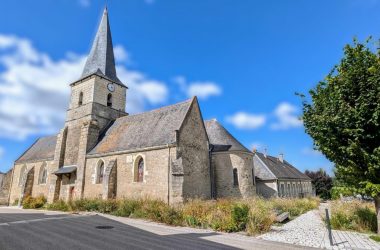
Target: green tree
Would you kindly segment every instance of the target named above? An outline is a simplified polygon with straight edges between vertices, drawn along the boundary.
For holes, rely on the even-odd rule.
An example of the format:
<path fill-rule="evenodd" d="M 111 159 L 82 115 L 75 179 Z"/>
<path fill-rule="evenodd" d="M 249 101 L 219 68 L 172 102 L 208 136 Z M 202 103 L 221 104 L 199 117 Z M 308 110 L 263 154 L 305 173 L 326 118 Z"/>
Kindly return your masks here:
<path fill-rule="evenodd" d="M 332 178 L 327 174 L 325 170 L 321 169 L 317 170 L 319 171 L 312 171 L 306 170 L 305 173 L 307 176 L 311 178 L 313 186 L 314 186 L 316 191 L 316 195 L 320 196 L 323 199 L 330 199 L 331 197 L 331 193 L 330 193 L 332 186 L 332 182 L 333 184 Z"/>
<path fill-rule="evenodd" d="M 380 48 L 374 49 L 371 45 L 371 38 L 364 43 L 360 43 L 354 39 L 354 44 L 345 46 L 343 59 L 332 70 L 325 79 L 318 83 L 316 87 L 309 91 L 310 99 L 301 94 L 303 101 L 303 113 L 302 118 L 304 122 L 306 132 L 313 138 L 315 148 L 322 152 L 327 158 L 335 164 L 336 171 L 345 187 L 357 193 L 365 194 L 374 198 L 377 216 L 378 234 L 380 234 Z"/>

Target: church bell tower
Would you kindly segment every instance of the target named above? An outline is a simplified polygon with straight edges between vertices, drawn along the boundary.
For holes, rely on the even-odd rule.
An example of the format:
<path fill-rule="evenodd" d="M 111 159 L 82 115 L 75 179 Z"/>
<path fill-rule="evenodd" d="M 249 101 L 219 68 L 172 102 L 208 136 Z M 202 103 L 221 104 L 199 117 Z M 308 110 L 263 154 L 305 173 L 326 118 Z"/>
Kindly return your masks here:
<path fill-rule="evenodd" d="M 107 8 L 105 8 L 94 40 L 80 79 L 70 84 L 71 90 L 70 101 L 66 116 L 65 126 L 60 132 L 57 137 L 57 142 L 54 159 L 54 169 L 59 170 L 57 173 L 69 171 L 66 167 L 70 167 L 70 172 L 62 175 L 56 174 L 56 178 L 52 178 L 48 200 L 82 198 L 84 184 L 87 152 L 93 148 L 97 143 L 101 134 L 107 130 L 112 124 L 115 119 L 128 114 L 125 111 L 127 87 L 123 84 L 117 76 L 116 71 L 112 40 Z"/>
<path fill-rule="evenodd" d="M 121 116 L 126 115 L 125 111 L 126 99 L 126 93 L 127 87 L 117 78 L 115 63 L 112 40 L 107 8 L 105 8 L 100 24 L 80 79 L 71 84 L 71 97 L 66 119 L 66 125 L 69 126 L 77 120 L 90 119 L 96 119 L 99 123 L 99 127 L 104 128 L 111 121 Z"/>

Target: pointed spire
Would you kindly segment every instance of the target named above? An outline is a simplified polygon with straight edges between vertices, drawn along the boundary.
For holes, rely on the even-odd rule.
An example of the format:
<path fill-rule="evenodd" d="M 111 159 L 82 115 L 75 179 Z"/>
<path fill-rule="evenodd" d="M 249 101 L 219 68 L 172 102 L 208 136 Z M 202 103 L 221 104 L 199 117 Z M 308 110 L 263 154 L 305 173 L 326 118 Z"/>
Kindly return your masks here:
<path fill-rule="evenodd" d="M 89 55 L 88 57 L 81 77 L 83 78 L 93 74 L 97 74 L 104 77 L 108 78 L 122 85 L 116 74 L 115 63 L 112 40 L 111 32 L 109 23 L 107 5 L 104 10 L 102 18 Z"/>

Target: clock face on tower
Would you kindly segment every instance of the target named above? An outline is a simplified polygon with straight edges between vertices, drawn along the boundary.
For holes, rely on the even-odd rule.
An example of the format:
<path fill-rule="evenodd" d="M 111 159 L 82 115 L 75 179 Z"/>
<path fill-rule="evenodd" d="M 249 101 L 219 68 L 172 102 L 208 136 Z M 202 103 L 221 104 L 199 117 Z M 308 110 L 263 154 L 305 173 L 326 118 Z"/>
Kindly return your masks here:
<path fill-rule="evenodd" d="M 115 88 L 114 84 L 112 83 L 108 83 L 107 87 L 110 92 L 114 92 Z"/>

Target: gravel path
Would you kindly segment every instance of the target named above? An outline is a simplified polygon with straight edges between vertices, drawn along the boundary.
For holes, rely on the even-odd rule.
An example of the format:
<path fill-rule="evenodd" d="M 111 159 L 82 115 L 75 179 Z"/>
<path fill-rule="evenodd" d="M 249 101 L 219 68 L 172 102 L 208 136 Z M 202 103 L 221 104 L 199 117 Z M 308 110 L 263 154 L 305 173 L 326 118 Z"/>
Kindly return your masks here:
<path fill-rule="evenodd" d="M 324 238 L 326 231 L 325 226 L 321 219 L 318 210 L 312 210 L 298 217 L 282 226 L 273 226 L 271 231 L 265 234 L 257 237 L 266 240 L 275 241 L 288 243 L 305 246 L 316 247 L 321 247 L 322 242 Z"/>
<path fill-rule="evenodd" d="M 360 233 L 336 230 L 332 230 L 333 245 L 331 247 L 326 227 L 321 218 L 320 214 L 324 212 L 324 209 L 328 207 L 328 204 L 321 204 L 319 210 L 312 210 L 281 226 L 273 226 L 271 231 L 258 237 L 265 240 L 281 242 L 304 246 L 321 248 L 326 249 L 357 249 L 364 250 L 362 249 L 380 250 L 380 244 L 369 239 L 369 235 Z"/>

